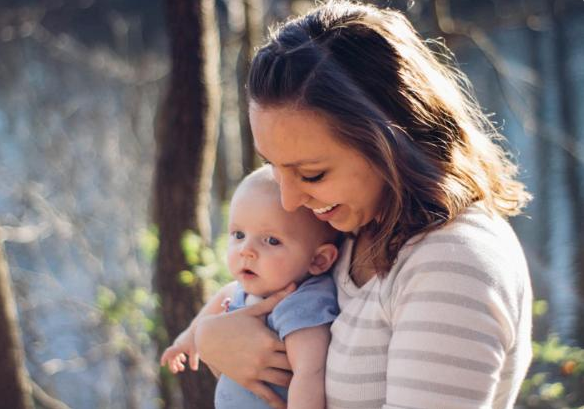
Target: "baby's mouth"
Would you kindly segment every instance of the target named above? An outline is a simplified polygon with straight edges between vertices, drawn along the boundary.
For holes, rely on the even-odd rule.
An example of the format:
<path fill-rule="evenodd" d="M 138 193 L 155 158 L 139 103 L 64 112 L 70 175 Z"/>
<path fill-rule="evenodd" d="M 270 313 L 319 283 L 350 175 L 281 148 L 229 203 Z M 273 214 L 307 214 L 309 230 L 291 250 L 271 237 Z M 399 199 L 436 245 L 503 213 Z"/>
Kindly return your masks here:
<path fill-rule="evenodd" d="M 242 274 L 246 277 L 252 277 L 257 276 L 257 274 L 251 270 L 247 269 L 243 269 L 242 272 Z"/>

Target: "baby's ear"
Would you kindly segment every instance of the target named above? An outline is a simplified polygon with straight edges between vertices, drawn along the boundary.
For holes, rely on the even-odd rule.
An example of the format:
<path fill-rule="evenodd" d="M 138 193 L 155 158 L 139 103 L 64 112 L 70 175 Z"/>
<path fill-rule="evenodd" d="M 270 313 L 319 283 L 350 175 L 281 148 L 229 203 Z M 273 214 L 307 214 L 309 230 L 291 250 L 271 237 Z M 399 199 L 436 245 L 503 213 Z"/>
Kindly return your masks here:
<path fill-rule="evenodd" d="M 329 244 L 324 244 L 318 247 L 313 258 L 309 267 L 310 274 L 314 275 L 318 275 L 328 271 L 334 262 L 337 258 L 338 254 L 338 250 L 336 246 L 332 244 L 328 243 Z"/>

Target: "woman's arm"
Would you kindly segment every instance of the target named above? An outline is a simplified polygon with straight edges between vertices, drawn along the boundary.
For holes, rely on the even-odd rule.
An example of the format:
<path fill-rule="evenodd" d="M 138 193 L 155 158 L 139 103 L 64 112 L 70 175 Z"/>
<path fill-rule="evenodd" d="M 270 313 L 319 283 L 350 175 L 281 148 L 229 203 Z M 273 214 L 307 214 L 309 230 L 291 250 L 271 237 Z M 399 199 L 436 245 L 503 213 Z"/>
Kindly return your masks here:
<path fill-rule="evenodd" d="M 329 325 L 321 325 L 316 327 L 306 328 L 296 331 L 286 336 L 285 341 L 286 349 L 293 373 L 289 388 L 287 409 L 324 409 L 326 405 L 325 392 L 325 372 L 326 358 L 330 337 Z"/>
<path fill-rule="evenodd" d="M 195 340 L 201 359 L 264 400 L 274 408 L 286 408 L 285 404 L 274 391 L 267 386 L 264 382 L 287 386 L 291 378 L 290 365 L 286 356 L 286 349 L 284 342 L 280 341 L 276 335 L 266 327 L 264 316 L 272 310 L 280 301 L 295 289 L 295 285 L 292 284 L 285 289 L 269 297 L 260 303 L 225 314 L 207 316 L 198 321 L 195 333 Z"/>
<path fill-rule="evenodd" d="M 487 285 L 480 288 L 482 283 L 448 272 L 422 272 L 417 280 L 411 280 L 404 289 L 404 301 L 395 308 L 393 334 L 388 350 L 386 381 L 386 405 L 382 409 L 395 409 L 408 406 L 432 409 L 451 407 L 470 409 L 493 407 L 493 399 L 501 381 L 501 371 L 505 361 L 510 334 L 506 329 L 507 314 L 495 291 L 488 291 Z"/>

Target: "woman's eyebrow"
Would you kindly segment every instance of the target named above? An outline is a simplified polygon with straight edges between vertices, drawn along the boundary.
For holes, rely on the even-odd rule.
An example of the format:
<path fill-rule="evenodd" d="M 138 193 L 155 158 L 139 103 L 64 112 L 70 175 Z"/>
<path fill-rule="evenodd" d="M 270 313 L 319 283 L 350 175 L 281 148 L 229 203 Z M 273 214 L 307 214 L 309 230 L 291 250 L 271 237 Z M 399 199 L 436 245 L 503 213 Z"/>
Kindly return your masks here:
<path fill-rule="evenodd" d="M 313 158 L 311 159 L 304 159 L 288 163 L 282 164 L 279 166 L 286 167 L 298 167 L 304 165 L 316 164 L 322 162 L 324 158 Z M 255 151 L 258 156 L 264 161 L 271 164 L 271 162 L 255 148 Z"/>

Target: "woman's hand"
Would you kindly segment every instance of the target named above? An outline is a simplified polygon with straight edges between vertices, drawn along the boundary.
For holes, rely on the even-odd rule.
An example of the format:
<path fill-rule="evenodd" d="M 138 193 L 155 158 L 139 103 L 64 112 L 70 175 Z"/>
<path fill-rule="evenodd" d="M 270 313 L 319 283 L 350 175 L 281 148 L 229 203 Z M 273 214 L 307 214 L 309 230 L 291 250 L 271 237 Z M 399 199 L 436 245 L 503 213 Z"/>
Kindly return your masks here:
<path fill-rule="evenodd" d="M 256 304 L 230 313 L 206 317 L 199 322 L 195 335 L 196 343 L 201 359 L 264 400 L 272 407 L 285 409 L 286 405 L 274 391 L 263 382 L 268 382 L 286 387 L 291 380 L 290 365 L 286 356 L 284 343 L 278 339 L 277 335 L 268 329 L 265 324 L 265 316 L 286 296 L 295 289 L 295 285 L 291 284 L 285 289 Z"/>

